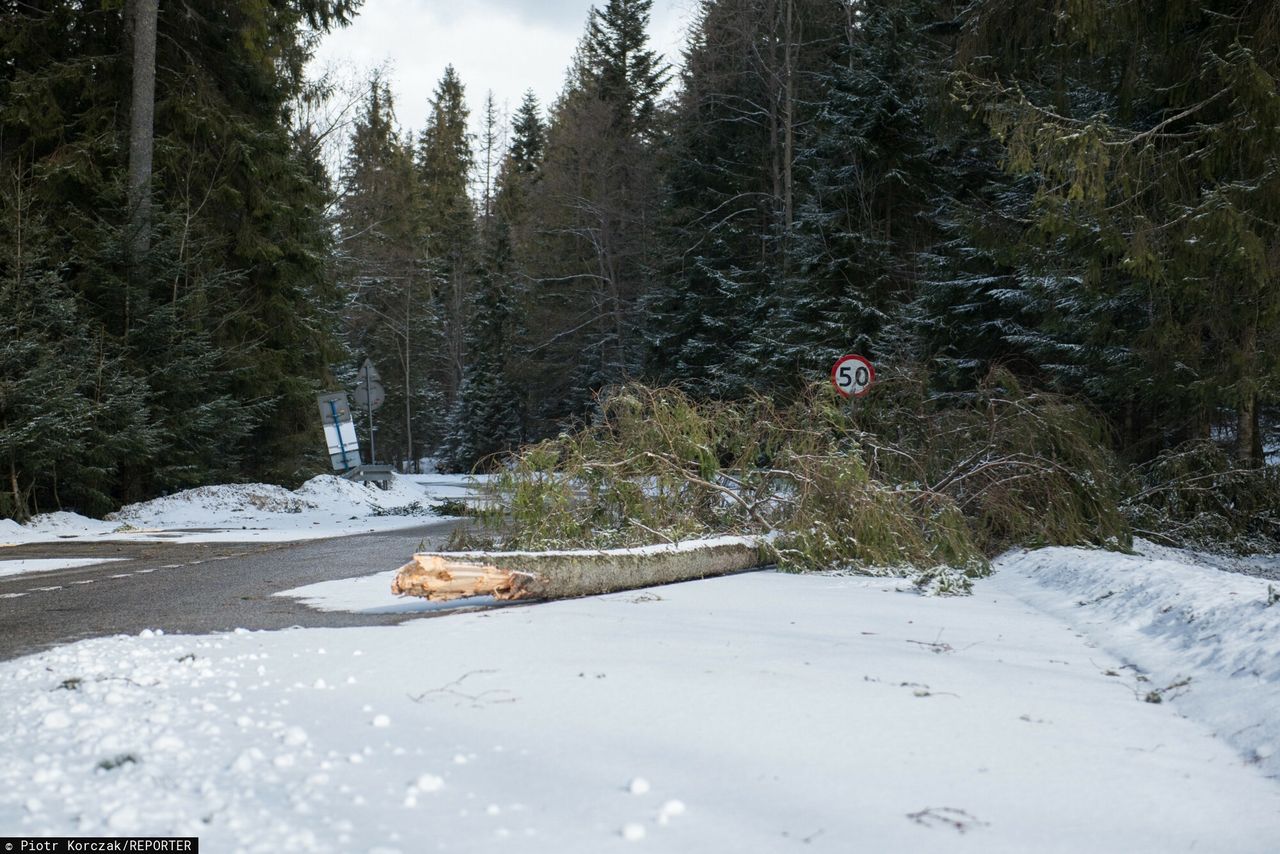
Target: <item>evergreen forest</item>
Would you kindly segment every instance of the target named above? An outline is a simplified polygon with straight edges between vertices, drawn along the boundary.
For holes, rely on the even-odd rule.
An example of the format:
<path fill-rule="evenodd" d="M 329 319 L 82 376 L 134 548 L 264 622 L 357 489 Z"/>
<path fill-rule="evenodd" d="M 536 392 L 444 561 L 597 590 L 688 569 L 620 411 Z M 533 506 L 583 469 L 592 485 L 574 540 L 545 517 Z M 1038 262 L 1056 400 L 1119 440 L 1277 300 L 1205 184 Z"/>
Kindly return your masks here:
<path fill-rule="evenodd" d="M 329 468 L 314 396 L 355 387 L 357 368 L 370 358 L 387 389 L 377 420 L 378 459 L 410 469 L 427 457 L 453 472 L 491 466 L 503 453 L 601 419 L 600 392 L 637 380 L 718 405 L 763 396 L 784 406 L 811 393 L 845 352 L 870 357 L 886 387 L 910 379 L 933 408 L 992 400 L 992 378 L 1079 404 L 1101 425 L 1098 441 L 1124 466 L 1149 467 L 1196 442 L 1217 450 L 1221 471 L 1263 469 L 1280 414 L 1280 3 L 1269 0 L 699 0 L 682 55 L 660 56 L 647 35 L 652 0 L 600 0 L 590 12 L 558 97 L 545 105 L 529 92 L 509 116 L 448 66 L 431 93 L 424 127 L 401 127 L 390 81 L 374 72 L 353 93 L 346 123 L 328 122 L 338 90 L 305 74 L 318 39 L 357 16 L 361 0 L 0 0 L 0 519 L 68 508 L 98 516 L 123 504 L 199 484 L 255 480 L 294 485 Z M 338 137 L 342 154 L 331 167 L 325 155 Z"/>

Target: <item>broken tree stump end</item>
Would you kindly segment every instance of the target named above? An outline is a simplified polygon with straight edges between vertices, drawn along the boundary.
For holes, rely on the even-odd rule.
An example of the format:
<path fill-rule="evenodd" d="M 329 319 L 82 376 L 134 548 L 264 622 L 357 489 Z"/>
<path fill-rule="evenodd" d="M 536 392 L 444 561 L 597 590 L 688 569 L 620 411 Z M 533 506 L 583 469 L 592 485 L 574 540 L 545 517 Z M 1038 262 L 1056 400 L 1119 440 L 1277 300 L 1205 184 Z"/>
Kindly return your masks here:
<path fill-rule="evenodd" d="M 491 595 L 499 599 L 516 598 L 514 587 L 519 574 L 486 564 L 451 560 L 442 555 L 416 554 L 411 562 L 401 567 L 391 587 L 393 594 L 416 596 L 435 601 L 447 601 L 455 599 Z"/>

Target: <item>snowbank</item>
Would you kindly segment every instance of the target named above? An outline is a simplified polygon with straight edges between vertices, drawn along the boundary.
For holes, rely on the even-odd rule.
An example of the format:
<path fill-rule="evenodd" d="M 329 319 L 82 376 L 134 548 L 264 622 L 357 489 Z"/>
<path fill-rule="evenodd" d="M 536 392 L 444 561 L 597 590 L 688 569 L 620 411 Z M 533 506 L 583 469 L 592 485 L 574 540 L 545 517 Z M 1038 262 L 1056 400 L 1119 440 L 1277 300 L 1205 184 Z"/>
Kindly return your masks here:
<path fill-rule="evenodd" d="M 38 515 L 24 526 L 18 526 L 19 533 L 16 542 L 35 542 L 59 539 L 69 539 L 80 536 L 109 534 L 121 526 L 115 523 L 94 519 L 70 512 L 60 511 Z"/>
<path fill-rule="evenodd" d="M 28 530 L 12 520 L 8 519 L 0 519 L 0 546 L 14 544 L 21 542 L 29 534 Z"/>
<path fill-rule="evenodd" d="M 100 521 L 68 512 L 41 514 L 25 526 L 0 519 L 0 544 L 35 543 L 55 540 L 116 539 L 201 542 L 246 540 L 290 541 L 412 526 L 437 517 L 429 508 L 439 501 L 471 494 L 476 486 L 472 478 L 432 475 L 429 482 L 407 477 L 394 477 L 387 491 L 327 474 L 313 478 L 294 491 L 270 484 L 242 484 L 199 487 L 125 507 Z"/>
<path fill-rule="evenodd" d="M 1012 553 L 998 560 L 994 588 L 1015 595 L 1067 623 L 1129 666 L 1119 676 L 1129 681 L 1136 695 L 1151 702 L 1171 701 L 1180 712 L 1208 725 L 1215 734 L 1272 777 L 1280 773 L 1280 583 L 1214 568 L 1221 558 L 1139 543 L 1140 555 L 1058 548 Z"/>
<path fill-rule="evenodd" d="M 107 520 L 140 527 L 223 526 L 234 522 L 273 520 L 285 514 L 362 516 L 422 506 L 425 496 L 422 491 L 393 480 L 391 489 L 384 491 L 377 487 L 358 483 L 330 475 L 323 475 L 310 479 L 295 491 L 265 484 L 223 485 L 196 488 L 130 506 L 108 516 Z"/>
<path fill-rule="evenodd" d="M 265 484 L 244 484 L 199 487 L 149 501 L 128 506 L 107 516 L 106 520 L 138 526 L 164 526 L 210 524 L 225 524 L 229 522 L 287 513 L 295 514 L 317 509 L 317 505 L 282 487 Z"/>

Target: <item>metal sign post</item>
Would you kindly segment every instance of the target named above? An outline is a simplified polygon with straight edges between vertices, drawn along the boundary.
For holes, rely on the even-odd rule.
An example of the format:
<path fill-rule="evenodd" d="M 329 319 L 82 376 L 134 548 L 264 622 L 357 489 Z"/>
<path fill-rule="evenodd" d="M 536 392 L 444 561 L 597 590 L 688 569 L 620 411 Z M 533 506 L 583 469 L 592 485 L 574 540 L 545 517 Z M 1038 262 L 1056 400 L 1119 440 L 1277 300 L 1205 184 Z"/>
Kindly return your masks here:
<path fill-rule="evenodd" d="M 370 444 L 370 463 L 376 462 L 376 449 L 373 422 L 373 411 L 381 406 L 385 400 L 385 390 L 381 383 L 380 378 L 370 359 L 366 358 L 357 374 L 357 385 L 355 391 L 355 401 L 357 406 L 366 409 L 367 413 Z"/>

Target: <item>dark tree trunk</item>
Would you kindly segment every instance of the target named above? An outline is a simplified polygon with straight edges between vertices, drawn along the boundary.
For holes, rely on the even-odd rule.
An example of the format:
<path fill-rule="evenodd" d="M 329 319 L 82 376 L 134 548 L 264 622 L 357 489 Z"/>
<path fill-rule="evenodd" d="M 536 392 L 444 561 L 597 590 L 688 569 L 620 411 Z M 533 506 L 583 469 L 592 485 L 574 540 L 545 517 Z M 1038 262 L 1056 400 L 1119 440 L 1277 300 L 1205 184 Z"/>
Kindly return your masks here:
<path fill-rule="evenodd" d="M 1259 398 L 1255 397 L 1253 409 L 1254 426 L 1253 429 L 1253 457 L 1259 466 L 1264 465 L 1266 461 L 1261 413 L 1263 408 Z"/>
<path fill-rule="evenodd" d="M 1256 391 L 1257 385 L 1256 355 L 1258 351 L 1258 325 L 1252 322 L 1247 325 L 1242 338 L 1240 351 L 1244 357 L 1244 377 L 1249 382 L 1243 383 L 1242 397 L 1237 408 L 1237 435 L 1236 458 L 1244 467 L 1259 467 L 1264 463 L 1261 449 L 1259 401 Z"/>
<path fill-rule="evenodd" d="M 127 12 L 132 39 L 132 92 L 130 116 L 128 174 L 127 179 L 129 212 L 128 235 L 128 257 L 130 280 L 136 280 L 141 274 L 140 268 L 150 250 L 151 234 L 151 189 L 154 137 L 156 38 L 159 0 L 131 0 Z M 125 329 L 129 324 L 129 304 L 126 298 Z"/>
<path fill-rule="evenodd" d="M 1237 412 L 1237 440 L 1236 455 L 1239 462 L 1245 467 L 1261 467 L 1263 459 L 1258 400 L 1256 395 L 1248 395 L 1241 403 Z"/>

